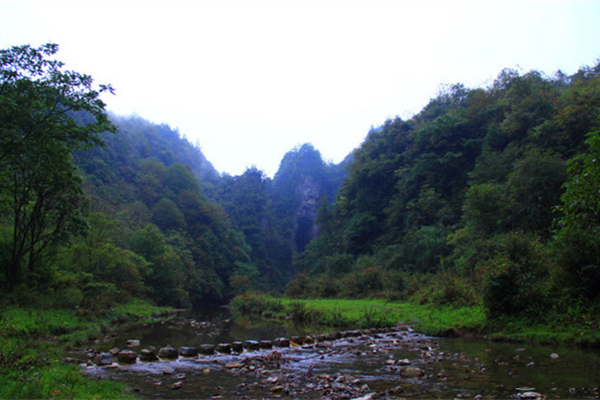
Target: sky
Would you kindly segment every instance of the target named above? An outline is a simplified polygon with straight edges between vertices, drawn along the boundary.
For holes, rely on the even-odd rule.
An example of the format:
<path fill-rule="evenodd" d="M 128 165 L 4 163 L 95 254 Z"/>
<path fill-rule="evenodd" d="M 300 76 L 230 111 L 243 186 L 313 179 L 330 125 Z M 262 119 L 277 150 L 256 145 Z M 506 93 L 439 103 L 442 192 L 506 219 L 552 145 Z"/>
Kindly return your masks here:
<path fill-rule="evenodd" d="M 103 97 L 109 111 L 121 116 L 136 115 L 156 123 L 170 125 L 198 147 L 218 171 L 237 176 L 253 165 L 273 177 L 284 154 L 298 145 L 311 142 L 327 162 L 337 163 L 362 143 L 370 128 L 397 116 L 407 119 L 420 111 L 445 85 L 461 83 L 470 88 L 487 87 L 505 67 L 527 72 L 534 69 L 550 76 L 559 70 L 570 75 L 583 66 L 595 65 L 600 56 L 600 2 L 488 1 L 268 1 L 51 1 L 0 1 L 0 49 L 27 43 L 35 47 L 50 42 L 60 44 L 58 59 L 66 63 L 66 68 L 91 75 L 97 83 L 112 84 L 117 94 Z"/>

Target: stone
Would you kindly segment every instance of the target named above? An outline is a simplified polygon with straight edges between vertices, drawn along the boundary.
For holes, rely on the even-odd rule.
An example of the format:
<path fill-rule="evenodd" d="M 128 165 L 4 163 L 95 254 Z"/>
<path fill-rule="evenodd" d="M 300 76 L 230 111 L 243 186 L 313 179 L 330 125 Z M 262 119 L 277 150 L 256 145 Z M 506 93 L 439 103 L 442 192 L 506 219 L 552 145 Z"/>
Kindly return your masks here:
<path fill-rule="evenodd" d="M 259 347 L 259 342 L 254 340 L 247 340 L 243 342 L 244 349 L 245 348 L 249 350 L 258 350 L 260 346 Z"/>
<path fill-rule="evenodd" d="M 198 355 L 198 351 L 197 348 L 191 347 L 183 346 L 179 348 L 179 354 L 184 357 L 195 357 Z"/>
<path fill-rule="evenodd" d="M 220 353 L 228 354 L 231 353 L 231 344 L 227 343 L 221 343 L 216 346 L 216 350 Z"/>
<path fill-rule="evenodd" d="M 117 355 L 119 353 L 120 349 L 117 347 L 115 347 L 109 350 L 109 352 L 113 355 Z"/>
<path fill-rule="evenodd" d="M 131 340 L 127 340 L 127 346 L 130 347 L 136 347 L 140 346 L 140 340 L 134 339 L 129 339 Z"/>
<path fill-rule="evenodd" d="M 416 367 L 404 367 L 400 369 L 400 374 L 404 377 L 418 377 L 423 375 L 425 373 L 420 368 Z"/>
<path fill-rule="evenodd" d="M 519 399 L 533 399 L 540 400 L 544 399 L 544 396 L 542 394 L 535 392 L 524 392 L 517 395 Z"/>
<path fill-rule="evenodd" d="M 551 353 L 550 356 L 551 359 L 558 359 L 560 356 L 556 353 Z"/>
<path fill-rule="evenodd" d="M 167 347 L 160 348 L 158 353 L 158 357 L 162 359 L 169 359 L 173 360 L 178 358 L 178 350 L 171 346 L 165 346 Z"/>
<path fill-rule="evenodd" d="M 305 336 L 291 336 L 290 339 L 290 341 L 294 343 L 296 345 L 301 345 L 305 344 L 306 338 Z"/>
<path fill-rule="evenodd" d="M 118 353 L 118 361 L 119 363 L 128 364 L 132 364 L 136 363 L 137 357 L 137 353 L 134 352 L 130 350 L 123 350 Z"/>
<path fill-rule="evenodd" d="M 112 364 L 112 354 L 103 352 L 104 353 L 99 353 L 95 355 L 94 354 L 93 361 L 96 365 L 103 366 Z"/>
<path fill-rule="evenodd" d="M 238 353 L 242 353 L 244 348 L 243 346 L 243 342 L 239 341 L 234 341 L 236 342 L 232 342 L 231 347 L 233 352 Z"/>
<path fill-rule="evenodd" d="M 274 346 L 279 347 L 289 347 L 290 345 L 290 340 L 286 338 L 276 338 L 274 342 Z"/>
<path fill-rule="evenodd" d="M 244 366 L 244 364 L 240 362 L 233 362 L 225 365 L 225 368 L 230 369 L 236 369 L 243 368 Z"/>
<path fill-rule="evenodd" d="M 148 362 L 152 362 L 157 361 L 159 360 L 156 354 L 152 351 L 148 349 L 142 349 L 140 353 L 140 361 Z"/>
<path fill-rule="evenodd" d="M 203 344 L 198 347 L 198 351 L 200 354 L 207 355 L 211 355 L 215 353 L 215 345 L 211 344 Z"/>
<path fill-rule="evenodd" d="M 273 347 L 273 341 L 269 340 L 261 340 L 259 344 L 259 347 L 263 349 L 269 349 Z"/>

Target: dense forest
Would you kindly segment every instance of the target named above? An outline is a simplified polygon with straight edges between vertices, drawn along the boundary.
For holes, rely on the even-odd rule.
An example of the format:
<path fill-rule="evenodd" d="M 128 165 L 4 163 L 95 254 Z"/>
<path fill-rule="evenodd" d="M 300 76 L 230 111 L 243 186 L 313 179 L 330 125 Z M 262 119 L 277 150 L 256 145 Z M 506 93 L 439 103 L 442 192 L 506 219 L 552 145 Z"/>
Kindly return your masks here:
<path fill-rule="evenodd" d="M 91 77 L 64 70 L 61 63 L 51 60 L 59 46 L 48 45 L 35 49 L 23 46 L 3 51 L 0 81 L 0 231 L 2 303 L 40 303 L 56 307 L 77 308 L 83 316 L 107 313 L 115 304 L 139 297 L 163 305 L 186 308 L 229 301 L 233 296 L 251 290 L 284 293 L 292 297 L 375 297 L 447 305 L 483 304 L 491 320 L 512 316 L 539 319 L 570 306 L 596 307 L 600 282 L 599 195 L 600 118 L 600 65 L 585 67 L 572 76 L 503 70 L 490 87 L 470 89 L 458 84 L 447 86 L 419 113 L 407 120 L 394 118 L 371 130 L 362 144 L 340 164 L 326 163 L 312 145 L 304 144 L 288 151 L 272 179 L 253 166 L 237 177 L 218 173 L 199 149 L 175 129 L 139 118 L 110 115 L 99 97 L 113 90 L 110 86 L 93 87 Z"/>
<path fill-rule="evenodd" d="M 297 276 L 287 289 L 291 296 L 342 297 L 372 296 L 445 305 L 466 305 L 483 304 L 489 319 L 500 319 L 514 316 L 535 320 L 557 318 L 564 311 L 594 305 L 598 301 L 600 278 L 600 242 L 597 235 L 600 203 L 598 157 L 600 134 L 600 65 L 582 68 L 571 77 L 560 73 L 550 77 L 535 71 L 524 73 L 509 69 L 502 71 L 490 87 L 469 89 L 459 84 L 448 86 L 419 113 L 407 121 L 396 118 L 371 131 L 363 144 L 354 153 L 354 159 L 335 203 L 320 210 L 319 221 L 321 233 L 296 259 Z"/>
<path fill-rule="evenodd" d="M 282 291 L 293 276 L 292 256 L 317 234 L 316 216 L 320 201 L 333 201 L 345 174 L 344 167 L 327 164 L 310 144 L 299 146 L 286 154 L 274 179 L 253 167 L 240 176 L 220 175 L 197 147 L 168 125 L 156 125 L 138 117 L 123 117 L 106 113 L 100 95 L 113 89 L 108 86 L 93 90 L 91 77 L 61 70 L 62 64 L 50 59 L 59 49 L 55 44 L 35 49 L 25 46 L 3 51 L 1 189 L 2 266 L 0 276 L 4 301 L 30 302 L 63 307 L 75 307 L 83 314 L 97 315 L 107 312 L 117 303 L 142 298 L 164 305 L 189 308 L 214 303 L 224 304 L 233 296 L 247 290 Z"/>

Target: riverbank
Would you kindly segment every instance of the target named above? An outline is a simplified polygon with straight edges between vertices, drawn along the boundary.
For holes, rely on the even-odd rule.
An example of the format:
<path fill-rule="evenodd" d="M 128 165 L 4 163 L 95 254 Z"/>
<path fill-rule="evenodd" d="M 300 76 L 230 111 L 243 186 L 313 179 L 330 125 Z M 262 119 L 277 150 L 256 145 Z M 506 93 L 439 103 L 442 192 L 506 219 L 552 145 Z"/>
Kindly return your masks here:
<path fill-rule="evenodd" d="M 483 337 L 493 340 L 550 344 L 571 344 L 595 347 L 600 347 L 600 331 L 595 323 L 590 323 L 585 313 L 553 319 L 549 317 L 550 323 L 537 323 L 526 320 L 508 319 L 501 321 L 489 321 L 482 306 L 464 307 L 441 307 L 430 304 L 421 304 L 373 299 L 350 300 L 346 299 L 315 299 L 301 300 L 285 298 L 278 298 L 252 293 L 247 293 L 231 301 L 232 310 L 241 314 L 254 317 L 281 319 L 291 319 L 297 322 L 343 328 L 364 328 L 393 326 L 400 321 L 407 323 L 416 330 L 425 334 L 435 336 L 468 336 Z"/>
<path fill-rule="evenodd" d="M 70 346 L 79 346 L 89 341 L 101 340 L 116 322 L 120 322 L 154 317 L 171 312 L 169 308 L 158 307 L 139 301 L 134 301 L 114 308 L 106 315 L 101 318 L 90 319 L 80 316 L 76 310 L 11 307 L 0 311 L 0 367 L 0 398 L 6 399 L 17 398 L 79 398 L 94 399 L 131 397 L 122 385 L 115 382 L 102 380 L 92 380 L 82 375 L 78 366 L 61 362 L 63 348 Z"/>

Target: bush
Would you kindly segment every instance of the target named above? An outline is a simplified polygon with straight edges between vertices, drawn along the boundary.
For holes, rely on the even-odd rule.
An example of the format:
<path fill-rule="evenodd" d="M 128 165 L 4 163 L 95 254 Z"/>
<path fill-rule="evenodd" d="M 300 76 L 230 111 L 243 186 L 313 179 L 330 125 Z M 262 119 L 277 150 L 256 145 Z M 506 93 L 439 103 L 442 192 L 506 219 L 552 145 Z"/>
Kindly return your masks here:
<path fill-rule="evenodd" d="M 483 303 L 488 316 L 493 319 L 498 319 L 504 316 L 520 316 L 537 317 L 547 306 L 545 299 L 548 292 L 547 284 L 548 280 L 548 262 L 545 256 L 545 250 L 535 238 L 519 233 L 511 233 L 501 238 L 501 252 L 488 263 L 487 280 L 483 296 Z"/>

